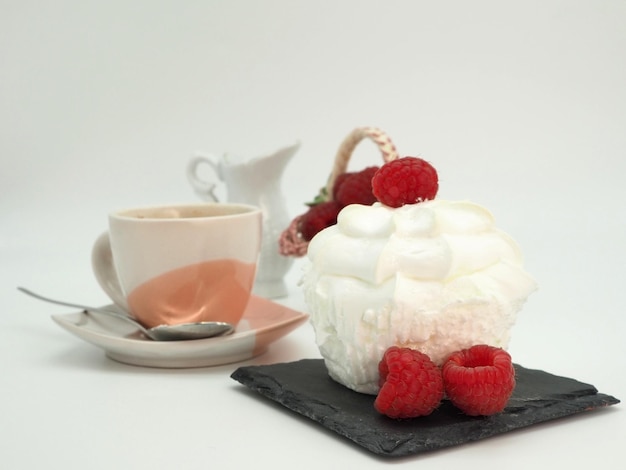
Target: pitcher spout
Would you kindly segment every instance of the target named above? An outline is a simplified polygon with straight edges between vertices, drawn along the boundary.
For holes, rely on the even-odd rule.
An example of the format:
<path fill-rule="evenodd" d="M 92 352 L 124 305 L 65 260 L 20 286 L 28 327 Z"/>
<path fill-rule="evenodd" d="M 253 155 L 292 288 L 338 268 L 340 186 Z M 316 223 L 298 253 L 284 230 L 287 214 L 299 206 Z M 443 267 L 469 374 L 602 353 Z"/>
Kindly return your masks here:
<path fill-rule="evenodd" d="M 296 143 L 282 148 L 271 154 L 253 158 L 246 163 L 246 166 L 257 175 L 261 174 L 265 176 L 270 176 L 271 175 L 275 178 L 281 175 L 289 162 L 297 152 L 300 146 L 300 142 L 298 140 Z"/>

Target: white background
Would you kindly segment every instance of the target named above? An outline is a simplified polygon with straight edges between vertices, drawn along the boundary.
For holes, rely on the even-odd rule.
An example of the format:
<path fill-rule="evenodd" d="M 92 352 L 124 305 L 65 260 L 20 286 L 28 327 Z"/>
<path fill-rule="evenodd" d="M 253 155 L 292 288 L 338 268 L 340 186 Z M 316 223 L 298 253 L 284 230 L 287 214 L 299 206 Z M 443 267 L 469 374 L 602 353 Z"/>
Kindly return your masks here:
<path fill-rule="evenodd" d="M 92 241 L 105 229 L 107 211 L 128 206 L 197 201 L 185 178 L 185 164 L 196 151 L 258 156 L 300 139 L 302 147 L 287 168 L 281 185 L 293 217 L 324 183 L 341 139 L 355 127 L 369 125 L 386 129 L 402 154 L 421 155 L 440 171 L 440 198 L 473 200 L 491 209 L 500 225 L 522 245 L 527 267 L 541 286 L 524 308 L 514 331 L 511 352 L 516 363 L 593 383 L 601 392 L 626 398 L 624 370 L 626 219 L 624 212 L 626 160 L 626 3 L 620 0 L 430 1 L 318 0 L 139 1 L 0 0 L 0 455 L 4 468 L 241 468 L 273 463 L 276 468 L 368 468 L 383 465 L 378 459 L 308 422 L 243 392 L 229 376 L 236 366 L 174 371 L 133 367 L 112 362 L 99 350 L 67 334 L 51 322 L 48 315 L 65 311 L 20 295 L 14 287 L 21 284 L 54 297 L 94 304 L 108 302 L 92 276 L 89 259 Z M 571 463 L 620 467 L 626 427 L 622 404 L 607 410 L 543 425 L 493 439 L 397 462 L 400 466 L 486 468 L 544 468 Z M 319 357 L 309 324 L 303 326 L 247 365 Z M 373 145 L 362 143 L 351 162 L 354 169 L 381 161 Z M 280 301 L 304 310 L 297 284 L 301 259 L 288 274 L 291 297 Z"/>

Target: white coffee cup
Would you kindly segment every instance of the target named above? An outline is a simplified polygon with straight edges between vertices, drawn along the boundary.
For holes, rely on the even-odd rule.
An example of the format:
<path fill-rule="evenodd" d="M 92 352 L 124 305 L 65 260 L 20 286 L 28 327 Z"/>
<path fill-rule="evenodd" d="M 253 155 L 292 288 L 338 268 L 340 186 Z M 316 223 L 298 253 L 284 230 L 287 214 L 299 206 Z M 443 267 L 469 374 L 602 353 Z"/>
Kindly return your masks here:
<path fill-rule="evenodd" d="M 96 240 L 92 253 L 92 265 L 95 276 L 103 289 L 116 304 L 128 312 L 146 327 L 202 321 L 224 321 L 237 324 L 243 315 L 252 290 L 261 243 L 262 220 L 261 209 L 252 205 L 227 203 L 205 203 L 126 209 L 109 214 L 109 229 Z"/>

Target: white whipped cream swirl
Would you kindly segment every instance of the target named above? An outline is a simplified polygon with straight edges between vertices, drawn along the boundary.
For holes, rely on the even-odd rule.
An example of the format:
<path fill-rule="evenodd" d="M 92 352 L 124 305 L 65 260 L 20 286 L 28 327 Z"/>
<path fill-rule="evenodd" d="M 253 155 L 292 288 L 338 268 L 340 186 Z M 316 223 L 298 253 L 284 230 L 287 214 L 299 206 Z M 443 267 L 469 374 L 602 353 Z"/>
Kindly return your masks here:
<path fill-rule="evenodd" d="M 372 206 L 352 205 L 345 207 L 339 215 L 337 224 L 322 231 L 313 238 L 308 247 L 309 263 L 303 279 L 304 298 L 309 308 L 318 346 L 332 378 L 350 388 L 363 393 L 376 394 L 378 390 L 378 363 L 387 348 L 394 345 L 419 349 L 440 365 L 452 351 L 483 343 L 506 349 L 517 313 L 527 298 L 536 288 L 536 283 L 523 269 L 520 249 L 514 240 L 496 227 L 491 213 L 479 205 L 464 201 L 447 201 L 438 199 L 395 209 L 377 203 Z"/>

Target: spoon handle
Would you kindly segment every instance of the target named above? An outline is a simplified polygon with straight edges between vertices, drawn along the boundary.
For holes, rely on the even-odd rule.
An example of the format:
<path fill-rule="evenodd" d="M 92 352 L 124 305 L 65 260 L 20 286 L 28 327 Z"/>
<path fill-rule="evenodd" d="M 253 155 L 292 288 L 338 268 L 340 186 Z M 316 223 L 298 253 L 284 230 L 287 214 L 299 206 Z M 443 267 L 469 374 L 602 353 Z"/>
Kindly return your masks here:
<path fill-rule="evenodd" d="M 137 322 L 126 315 L 115 311 L 104 308 L 90 307 L 84 305 L 63 301 L 53 299 L 43 296 L 23 287 L 18 287 L 18 290 L 35 298 L 51 303 L 68 307 L 80 309 L 89 312 L 95 312 L 121 319 L 133 324 L 146 334 L 146 329 Z"/>

